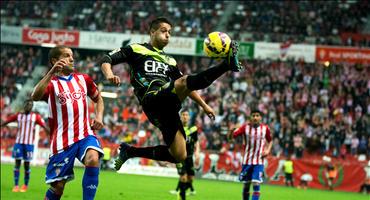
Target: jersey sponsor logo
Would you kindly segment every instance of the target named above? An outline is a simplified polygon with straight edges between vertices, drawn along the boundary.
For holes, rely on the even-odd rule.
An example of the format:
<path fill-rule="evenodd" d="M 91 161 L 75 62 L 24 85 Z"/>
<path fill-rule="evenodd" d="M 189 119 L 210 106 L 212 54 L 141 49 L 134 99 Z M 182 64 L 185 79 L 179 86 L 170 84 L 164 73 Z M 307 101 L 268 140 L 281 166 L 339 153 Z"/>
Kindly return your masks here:
<path fill-rule="evenodd" d="M 144 65 L 145 72 L 161 76 L 166 75 L 166 73 L 169 69 L 168 65 L 164 63 L 155 61 L 153 60 L 148 60 L 146 61 L 145 62 L 145 67 Z"/>
<path fill-rule="evenodd" d="M 82 100 L 85 100 L 86 96 L 86 93 L 81 90 L 79 90 L 72 93 L 71 93 L 68 91 L 63 92 L 58 94 L 58 98 L 61 105 L 65 105 L 67 103 L 74 103 L 74 101 L 77 101 L 81 99 L 82 97 Z"/>
<path fill-rule="evenodd" d="M 54 167 L 62 167 L 67 164 L 69 163 L 69 158 L 65 158 L 63 161 L 63 162 L 58 163 L 54 163 L 53 166 Z"/>
<path fill-rule="evenodd" d="M 335 167 L 337 172 L 331 183 L 333 188 L 340 186 L 341 186 L 344 178 L 344 170 L 342 165 L 340 164 L 338 164 L 333 167 Z M 325 187 L 329 185 L 329 173 L 327 170 L 327 166 L 323 165 L 321 165 L 319 169 L 318 175 L 318 179 L 320 184 Z"/>

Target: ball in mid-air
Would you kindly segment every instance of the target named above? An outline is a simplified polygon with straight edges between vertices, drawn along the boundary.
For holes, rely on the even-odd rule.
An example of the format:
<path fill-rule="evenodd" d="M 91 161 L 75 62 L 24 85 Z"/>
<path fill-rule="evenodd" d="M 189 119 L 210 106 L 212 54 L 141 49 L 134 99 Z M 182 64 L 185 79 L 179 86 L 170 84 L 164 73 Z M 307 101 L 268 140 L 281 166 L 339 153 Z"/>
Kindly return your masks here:
<path fill-rule="evenodd" d="M 216 58 L 220 58 L 225 57 L 227 56 L 230 48 L 231 40 L 229 36 L 225 33 L 221 32 L 213 32 L 208 34 L 208 35 L 204 40 L 203 45 L 203 49 L 205 53 L 208 57 Z"/>

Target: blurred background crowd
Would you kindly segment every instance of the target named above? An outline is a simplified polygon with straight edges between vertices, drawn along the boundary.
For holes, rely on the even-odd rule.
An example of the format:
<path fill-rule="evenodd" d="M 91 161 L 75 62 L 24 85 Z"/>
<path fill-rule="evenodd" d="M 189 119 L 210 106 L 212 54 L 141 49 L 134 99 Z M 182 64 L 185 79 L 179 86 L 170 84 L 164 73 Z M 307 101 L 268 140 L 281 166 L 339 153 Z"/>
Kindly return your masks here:
<path fill-rule="evenodd" d="M 56 1 L 49 2 L 41 1 L 37 3 L 28 1 L 22 2 L 22 6 L 18 6 L 16 1 L 5 1 L 1 3 L 1 24 L 23 26 L 57 28 L 61 29 L 146 34 L 148 29 L 148 22 L 157 17 L 158 13 L 171 19 L 174 25 L 174 35 L 205 38 L 206 34 L 219 29 L 231 35 L 233 39 L 244 41 L 256 41 L 283 42 L 289 40 L 295 43 L 320 44 L 351 46 L 370 46 L 369 38 L 354 33 L 361 33 L 370 29 L 368 21 L 368 11 L 370 7 L 368 1 L 322 1 L 314 2 L 306 1 L 302 2 L 296 1 L 285 2 L 281 1 L 211 1 L 196 1 L 192 2 L 184 1 Z"/>
<path fill-rule="evenodd" d="M 306 63 L 302 61 L 256 60 L 242 60 L 247 70 L 241 73 L 225 75 L 209 88 L 198 92 L 217 113 L 216 121 L 212 122 L 191 100 L 184 102 L 184 107 L 188 108 L 191 114 L 192 123 L 199 127 L 199 137 L 202 150 L 217 152 L 226 147 L 226 134 L 231 127 L 238 126 L 247 121 L 251 109 L 258 108 L 264 113 L 263 121 L 270 126 L 274 137 L 273 156 L 293 154 L 297 159 L 307 154 L 330 155 L 344 159 L 361 154 L 370 157 L 370 127 L 369 123 L 370 107 L 370 70 L 369 65 L 341 63 L 331 63 L 327 65 L 320 63 Z M 173 36 L 204 37 L 206 33 L 216 30 L 223 24 L 226 28 L 223 32 L 229 33 L 233 39 L 241 41 L 255 41 L 284 42 L 288 40 L 297 43 L 366 47 L 370 46 L 369 39 L 358 34 L 369 29 L 368 17 L 370 8 L 367 1 L 342 2 L 296 2 L 282 3 L 278 1 L 268 2 L 228 2 L 218 1 L 214 3 L 204 2 L 159 1 L 133 2 L 120 1 L 108 3 L 104 1 L 59 1 L 32 3 L 22 2 L 26 6 L 18 6 L 12 1 L 1 2 L 1 25 L 8 25 L 57 28 L 61 29 L 146 34 L 148 24 L 160 10 L 162 15 L 169 16 L 174 25 Z M 118 98 L 105 98 L 105 128 L 98 133 L 106 145 L 111 145 L 116 148 L 120 142 L 125 141 L 137 145 L 154 145 L 162 143 L 161 135 L 157 129 L 150 124 L 141 109 L 129 83 L 128 65 L 122 64 L 114 66 L 114 71 L 119 74 L 123 83 L 119 88 L 110 85 L 104 80 L 99 67 L 96 62 L 106 52 L 80 49 L 74 51 L 76 67 L 78 71 L 88 73 L 99 85 L 101 89 L 118 93 Z M 37 65 L 47 65 L 47 48 L 1 44 L 1 95 L 0 104 L 2 120 L 15 111 L 10 105 Z M 213 61 L 204 57 L 174 56 L 181 71 L 185 74 L 195 73 L 208 68 Z M 2 127 L 2 144 L 12 145 L 17 131 L 8 127 Z M 39 146 L 48 147 L 49 138 L 42 132 Z M 227 145 L 231 151 L 240 147 Z"/>

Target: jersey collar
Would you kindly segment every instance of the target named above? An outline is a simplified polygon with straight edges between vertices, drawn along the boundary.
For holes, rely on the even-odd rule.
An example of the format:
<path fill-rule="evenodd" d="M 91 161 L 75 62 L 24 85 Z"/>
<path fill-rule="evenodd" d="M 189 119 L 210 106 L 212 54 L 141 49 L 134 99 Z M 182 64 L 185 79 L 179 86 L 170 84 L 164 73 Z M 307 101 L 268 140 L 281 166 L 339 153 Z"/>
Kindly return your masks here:
<path fill-rule="evenodd" d="M 58 79 L 66 81 L 71 81 L 71 80 L 73 76 L 71 73 L 70 75 L 66 76 L 58 76 L 57 75 Z"/>

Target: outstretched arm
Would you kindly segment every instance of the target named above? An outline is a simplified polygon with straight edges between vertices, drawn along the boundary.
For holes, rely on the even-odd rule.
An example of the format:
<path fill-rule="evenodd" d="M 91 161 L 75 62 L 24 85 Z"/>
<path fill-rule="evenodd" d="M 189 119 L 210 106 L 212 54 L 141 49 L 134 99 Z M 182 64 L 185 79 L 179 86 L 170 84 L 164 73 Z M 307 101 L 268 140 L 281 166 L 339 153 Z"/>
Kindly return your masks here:
<path fill-rule="evenodd" d="M 2 122 L 0 126 L 1 127 L 5 126 L 6 125 L 11 122 L 13 122 L 17 120 L 17 114 L 15 114 L 11 116 L 7 119 L 5 120 L 7 121 Z"/>
<path fill-rule="evenodd" d="M 232 139 L 241 135 L 245 134 L 246 124 L 244 124 L 238 128 L 235 128 L 235 126 L 236 125 L 232 124 L 229 129 L 230 130 L 227 136 L 227 137 L 229 141 L 232 141 Z"/>
<path fill-rule="evenodd" d="M 42 119 L 41 115 L 38 114 L 36 117 L 36 123 L 42 127 L 45 131 L 47 134 L 48 135 L 50 135 L 50 130 L 46 125 L 45 121 Z"/>
<path fill-rule="evenodd" d="M 112 70 L 112 65 L 115 65 L 119 63 L 124 62 L 127 56 L 125 54 L 122 50 L 123 49 L 116 49 L 118 50 L 114 50 L 108 54 L 103 56 L 98 62 L 99 65 L 101 65 L 101 69 L 106 79 L 112 83 L 118 86 L 120 85 L 121 81 L 119 77 L 115 75 L 114 74 Z"/>
<path fill-rule="evenodd" d="M 102 71 L 106 79 L 112 83 L 118 86 L 120 85 L 121 81 L 119 77 L 113 74 L 113 72 L 111 68 L 111 64 L 109 63 L 103 63 L 101 66 Z"/>
<path fill-rule="evenodd" d="M 202 107 L 204 111 L 208 116 L 210 119 L 214 120 L 215 118 L 215 113 L 213 109 L 207 104 L 204 101 L 196 91 L 192 91 L 191 93 L 190 91 L 189 97 L 193 100 L 200 106 Z"/>

